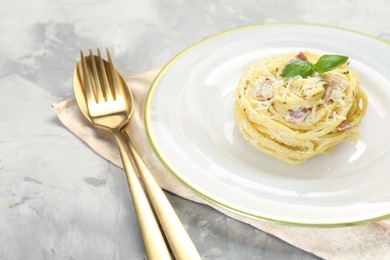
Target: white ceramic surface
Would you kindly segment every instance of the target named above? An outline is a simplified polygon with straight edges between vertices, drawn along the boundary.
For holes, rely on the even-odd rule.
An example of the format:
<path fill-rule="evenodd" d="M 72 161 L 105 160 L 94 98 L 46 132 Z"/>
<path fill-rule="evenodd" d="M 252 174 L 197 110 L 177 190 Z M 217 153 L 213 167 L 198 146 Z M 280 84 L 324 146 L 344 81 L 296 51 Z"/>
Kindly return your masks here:
<path fill-rule="evenodd" d="M 390 175 L 387 170 L 390 166 L 389 142 L 390 136 L 390 45 L 362 34 L 330 27 L 310 25 L 286 25 L 254 26 L 228 32 L 209 39 L 186 50 L 168 65 L 155 83 L 149 97 L 147 108 L 147 128 L 158 155 L 177 177 L 203 197 L 214 203 L 245 215 L 285 222 L 314 225 L 336 225 L 373 220 L 390 214 Z M 243 72 L 254 62 L 265 57 L 304 50 L 320 53 L 336 53 L 350 56 L 351 68 L 359 72 L 362 87 L 368 95 L 369 108 L 360 128 L 361 132 L 358 143 L 346 142 L 338 145 L 333 153 L 315 157 L 299 167 L 286 164 L 262 153 L 254 148 L 240 135 L 233 116 L 233 93 Z"/>

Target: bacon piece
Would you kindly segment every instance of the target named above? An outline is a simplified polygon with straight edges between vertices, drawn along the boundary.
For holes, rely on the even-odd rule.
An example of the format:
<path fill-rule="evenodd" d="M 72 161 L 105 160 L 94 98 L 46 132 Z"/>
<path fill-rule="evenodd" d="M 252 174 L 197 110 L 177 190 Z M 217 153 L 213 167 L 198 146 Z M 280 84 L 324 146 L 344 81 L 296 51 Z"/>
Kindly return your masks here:
<path fill-rule="evenodd" d="M 325 99 L 327 100 L 331 100 L 341 103 L 339 104 L 344 104 L 344 102 L 342 98 L 343 92 L 345 88 L 343 82 L 342 78 L 341 78 L 337 76 L 331 76 L 325 81 L 327 81 L 325 85 L 324 84 L 325 90 Z"/>
<path fill-rule="evenodd" d="M 287 114 L 287 120 L 293 123 L 297 123 L 298 124 L 303 123 L 303 122 L 306 118 L 309 115 L 310 111 L 308 108 L 305 108 L 301 109 L 289 110 Z"/>
<path fill-rule="evenodd" d="M 334 88 L 341 88 L 343 84 L 343 83 L 342 79 L 339 77 L 334 76 L 330 78 L 329 78 L 328 82 L 325 87 Z"/>
<path fill-rule="evenodd" d="M 303 61 L 307 61 L 308 60 L 306 56 L 303 52 L 299 52 L 295 57 L 297 57 L 295 58 Z"/>
<path fill-rule="evenodd" d="M 264 80 L 259 80 L 256 82 L 257 86 L 255 90 L 255 95 L 258 100 L 263 101 L 268 100 L 273 97 L 274 93 L 273 94 L 273 89 L 272 84 L 270 79 L 266 79 Z"/>
<path fill-rule="evenodd" d="M 345 121 L 343 121 L 343 122 L 339 124 L 336 128 L 337 131 L 344 131 L 348 130 L 352 128 L 352 125 L 349 123 Z"/>
<path fill-rule="evenodd" d="M 289 63 L 292 63 L 298 60 L 306 61 L 308 60 L 306 56 L 303 52 L 299 52 L 296 56 L 291 59 Z"/>

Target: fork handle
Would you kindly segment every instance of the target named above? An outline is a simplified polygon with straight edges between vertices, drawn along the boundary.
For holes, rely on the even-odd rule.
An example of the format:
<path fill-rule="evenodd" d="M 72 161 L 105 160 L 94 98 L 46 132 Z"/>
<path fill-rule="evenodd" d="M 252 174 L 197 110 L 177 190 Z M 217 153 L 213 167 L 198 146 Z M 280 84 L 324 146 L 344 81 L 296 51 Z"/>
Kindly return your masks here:
<path fill-rule="evenodd" d="M 131 195 L 138 220 L 142 237 L 144 242 L 145 249 L 148 259 L 171 259 L 171 257 L 166 244 L 146 195 L 141 183 L 134 169 L 131 158 L 130 158 L 126 148 L 126 144 L 119 130 L 114 130 L 113 133 L 118 146 L 127 179 L 128 184 Z"/>
<path fill-rule="evenodd" d="M 201 259 L 197 250 L 192 241 L 163 191 L 138 153 L 130 137 L 126 131 L 123 132 L 127 135 L 127 138 L 129 152 L 132 157 L 133 158 L 137 168 L 148 194 L 163 230 L 175 258 L 189 260 Z"/>

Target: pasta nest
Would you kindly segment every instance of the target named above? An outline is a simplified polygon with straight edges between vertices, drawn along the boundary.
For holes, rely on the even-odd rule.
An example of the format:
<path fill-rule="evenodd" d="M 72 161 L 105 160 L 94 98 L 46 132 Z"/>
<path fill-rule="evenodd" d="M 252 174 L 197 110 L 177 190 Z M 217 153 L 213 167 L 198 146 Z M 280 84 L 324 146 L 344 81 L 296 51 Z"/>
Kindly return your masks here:
<path fill-rule="evenodd" d="M 235 103 L 234 108 L 236 121 L 243 136 L 249 143 L 265 153 L 293 165 L 298 165 L 318 154 L 331 152 L 336 144 L 346 140 L 357 140 L 353 137 L 358 133 L 357 128 L 365 114 L 368 104 L 366 95 L 360 87 L 358 74 L 349 68 L 348 62 L 336 69 L 325 73 L 315 73 L 305 79 L 299 76 L 287 78 L 279 76 L 285 66 L 295 60 L 304 58 L 313 63 L 317 62 L 320 56 L 310 52 L 300 52 L 266 58 L 253 64 L 242 76 L 234 95 Z"/>

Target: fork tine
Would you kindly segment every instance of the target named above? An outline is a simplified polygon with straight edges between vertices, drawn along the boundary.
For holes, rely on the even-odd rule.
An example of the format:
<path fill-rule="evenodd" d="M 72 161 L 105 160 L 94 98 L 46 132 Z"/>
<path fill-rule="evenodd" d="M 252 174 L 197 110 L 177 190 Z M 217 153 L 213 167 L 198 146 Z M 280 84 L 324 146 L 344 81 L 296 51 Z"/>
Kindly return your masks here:
<path fill-rule="evenodd" d="M 110 71 L 111 76 L 113 85 L 113 89 L 115 94 L 114 95 L 115 99 L 117 98 L 115 97 L 121 93 L 121 85 L 120 85 L 116 74 L 116 70 L 114 66 L 114 64 L 112 60 L 111 54 L 108 47 L 106 47 L 107 57 L 108 55 L 108 60 Z"/>
<path fill-rule="evenodd" d="M 96 92 L 96 97 L 98 102 L 104 102 L 104 91 L 100 83 L 99 74 L 97 71 L 97 69 L 95 59 L 91 49 L 89 49 L 89 51 L 91 62 L 92 71 L 94 84 Z"/>
<path fill-rule="evenodd" d="M 83 53 L 82 50 L 80 50 L 81 62 L 83 78 L 84 78 L 84 93 L 86 100 L 88 103 L 93 101 L 96 103 L 97 101 L 93 90 L 89 76 L 88 70 L 85 58 Z"/>
<path fill-rule="evenodd" d="M 99 48 L 97 48 L 98 56 L 98 60 L 101 74 L 102 78 L 102 82 L 104 91 L 106 96 L 106 100 L 116 99 L 115 98 L 115 96 L 111 87 L 108 80 L 106 71 L 105 66 L 103 60 L 101 56 L 101 53 Z"/>

